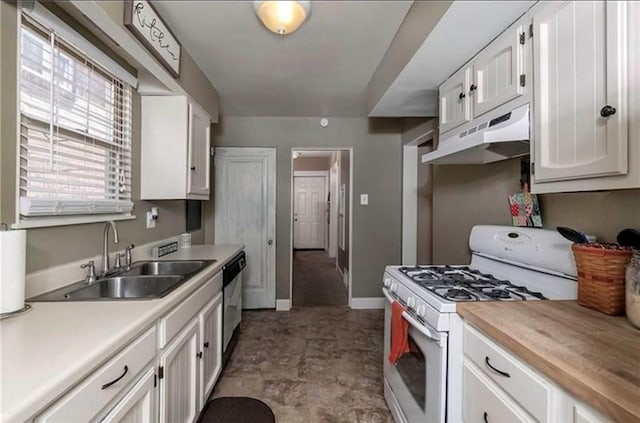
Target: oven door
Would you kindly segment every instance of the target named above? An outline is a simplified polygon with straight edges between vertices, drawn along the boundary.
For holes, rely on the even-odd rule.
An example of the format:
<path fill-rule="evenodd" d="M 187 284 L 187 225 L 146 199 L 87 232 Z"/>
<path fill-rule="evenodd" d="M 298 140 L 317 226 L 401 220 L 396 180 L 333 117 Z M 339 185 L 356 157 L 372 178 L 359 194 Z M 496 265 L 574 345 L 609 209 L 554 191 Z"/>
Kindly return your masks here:
<path fill-rule="evenodd" d="M 384 378 L 405 421 L 409 423 L 444 423 L 446 406 L 447 339 L 449 334 L 442 332 L 438 332 L 407 311 L 402 314 L 409 324 L 408 335 L 409 346 L 411 351 L 402 355 L 395 365 L 390 364 L 388 360 L 391 337 L 391 305 L 394 299 L 388 290 L 382 288 L 386 298 L 385 307 L 384 353 Z"/>

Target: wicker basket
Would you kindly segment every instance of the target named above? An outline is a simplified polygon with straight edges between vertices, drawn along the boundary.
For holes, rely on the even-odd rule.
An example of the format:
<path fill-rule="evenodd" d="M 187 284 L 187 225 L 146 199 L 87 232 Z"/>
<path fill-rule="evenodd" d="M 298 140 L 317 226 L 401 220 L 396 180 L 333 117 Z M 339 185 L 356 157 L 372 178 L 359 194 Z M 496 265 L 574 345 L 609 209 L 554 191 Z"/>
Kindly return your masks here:
<path fill-rule="evenodd" d="M 573 244 L 572 247 L 578 271 L 578 304 L 611 315 L 624 314 L 625 306 L 625 270 L 633 254 L 631 249 L 614 245 L 593 243 L 589 244 Z"/>

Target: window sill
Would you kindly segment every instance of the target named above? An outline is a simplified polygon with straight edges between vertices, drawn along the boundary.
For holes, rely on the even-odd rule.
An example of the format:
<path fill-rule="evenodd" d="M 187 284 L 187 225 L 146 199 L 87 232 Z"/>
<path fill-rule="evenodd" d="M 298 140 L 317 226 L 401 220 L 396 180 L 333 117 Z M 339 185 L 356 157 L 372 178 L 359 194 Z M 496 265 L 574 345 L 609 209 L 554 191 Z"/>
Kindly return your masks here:
<path fill-rule="evenodd" d="M 85 224 L 112 221 L 132 220 L 136 219 L 136 215 L 126 214 L 101 214 L 97 215 L 71 216 L 54 216 L 46 218 L 44 217 L 33 218 L 15 223 L 11 225 L 12 229 L 19 229 L 38 228 L 59 226 Z"/>

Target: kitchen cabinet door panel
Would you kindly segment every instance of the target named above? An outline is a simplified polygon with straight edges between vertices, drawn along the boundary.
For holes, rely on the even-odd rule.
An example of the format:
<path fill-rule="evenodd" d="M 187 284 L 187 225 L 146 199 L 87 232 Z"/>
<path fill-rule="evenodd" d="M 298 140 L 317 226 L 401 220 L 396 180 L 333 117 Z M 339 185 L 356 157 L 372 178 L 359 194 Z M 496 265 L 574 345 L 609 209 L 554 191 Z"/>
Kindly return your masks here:
<path fill-rule="evenodd" d="M 192 423 L 198 415 L 198 350 L 198 319 L 194 318 L 166 349 L 160 358 L 160 365 L 163 370 L 159 385 L 160 391 L 160 411 L 159 422 L 164 423 Z"/>
<path fill-rule="evenodd" d="M 456 73 L 439 87 L 440 117 L 440 133 L 444 133 L 467 122 L 471 119 L 471 111 L 469 97 L 469 90 L 471 74 L 471 67 L 465 67 Z"/>
<path fill-rule="evenodd" d="M 527 39 L 523 25 L 516 28 L 508 30 L 483 50 L 473 62 L 474 75 L 473 84 L 477 87 L 471 94 L 473 101 L 474 117 L 478 117 L 484 113 L 491 110 L 524 93 L 526 88 L 520 85 L 520 75 L 524 73 L 524 53 L 525 45 L 520 43 L 520 35 L 524 34 Z"/>
<path fill-rule="evenodd" d="M 187 194 L 194 194 L 209 195 L 209 182 L 210 132 L 210 117 L 198 106 L 190 103 L 189 108 L 189 161 Z"/>
<path fill-rule="evenodd" d="M 200 404 L 203 405 L 211 393 L 216 382 L 220 374 L 222 366 L 222 294 L 221 292 L 203 308 L 199 315 L 200 341 L 203 354 L 200 367 Z"/>
<path fill-rule="evenodd" d="M 625 2 L 598 2 L 549 2 L 534 15 L 534 56 L 535 98 L 534 177 L 536 183 L 627 174 L 627 107 L 625 90 L 626 84 L 626 7 Z M 601 110 L 606 104 L 616 108 L 615 114 L 607 117 L 601 116 Z"/>
<path fill-rule="evenodd" d="M 152 367 L 145 373 L 131 390 L 118 403 L 101 422 L 104 423 L 155 423 L 157 418 L 155 378 L 155 369 Z"/>

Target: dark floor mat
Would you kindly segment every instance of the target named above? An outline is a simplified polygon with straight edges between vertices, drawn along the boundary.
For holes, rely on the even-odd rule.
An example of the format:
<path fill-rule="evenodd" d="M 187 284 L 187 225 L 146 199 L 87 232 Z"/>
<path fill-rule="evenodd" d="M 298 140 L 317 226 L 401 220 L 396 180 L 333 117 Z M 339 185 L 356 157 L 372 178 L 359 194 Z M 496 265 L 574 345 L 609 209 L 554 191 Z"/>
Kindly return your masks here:
<path fill-rule="evenodd" d="M 246 397 L 220 397 L 210 401 L 206 404 L 197 423 L 275 423 L 275 417 L 269 406 L 257 399 Z"/>

